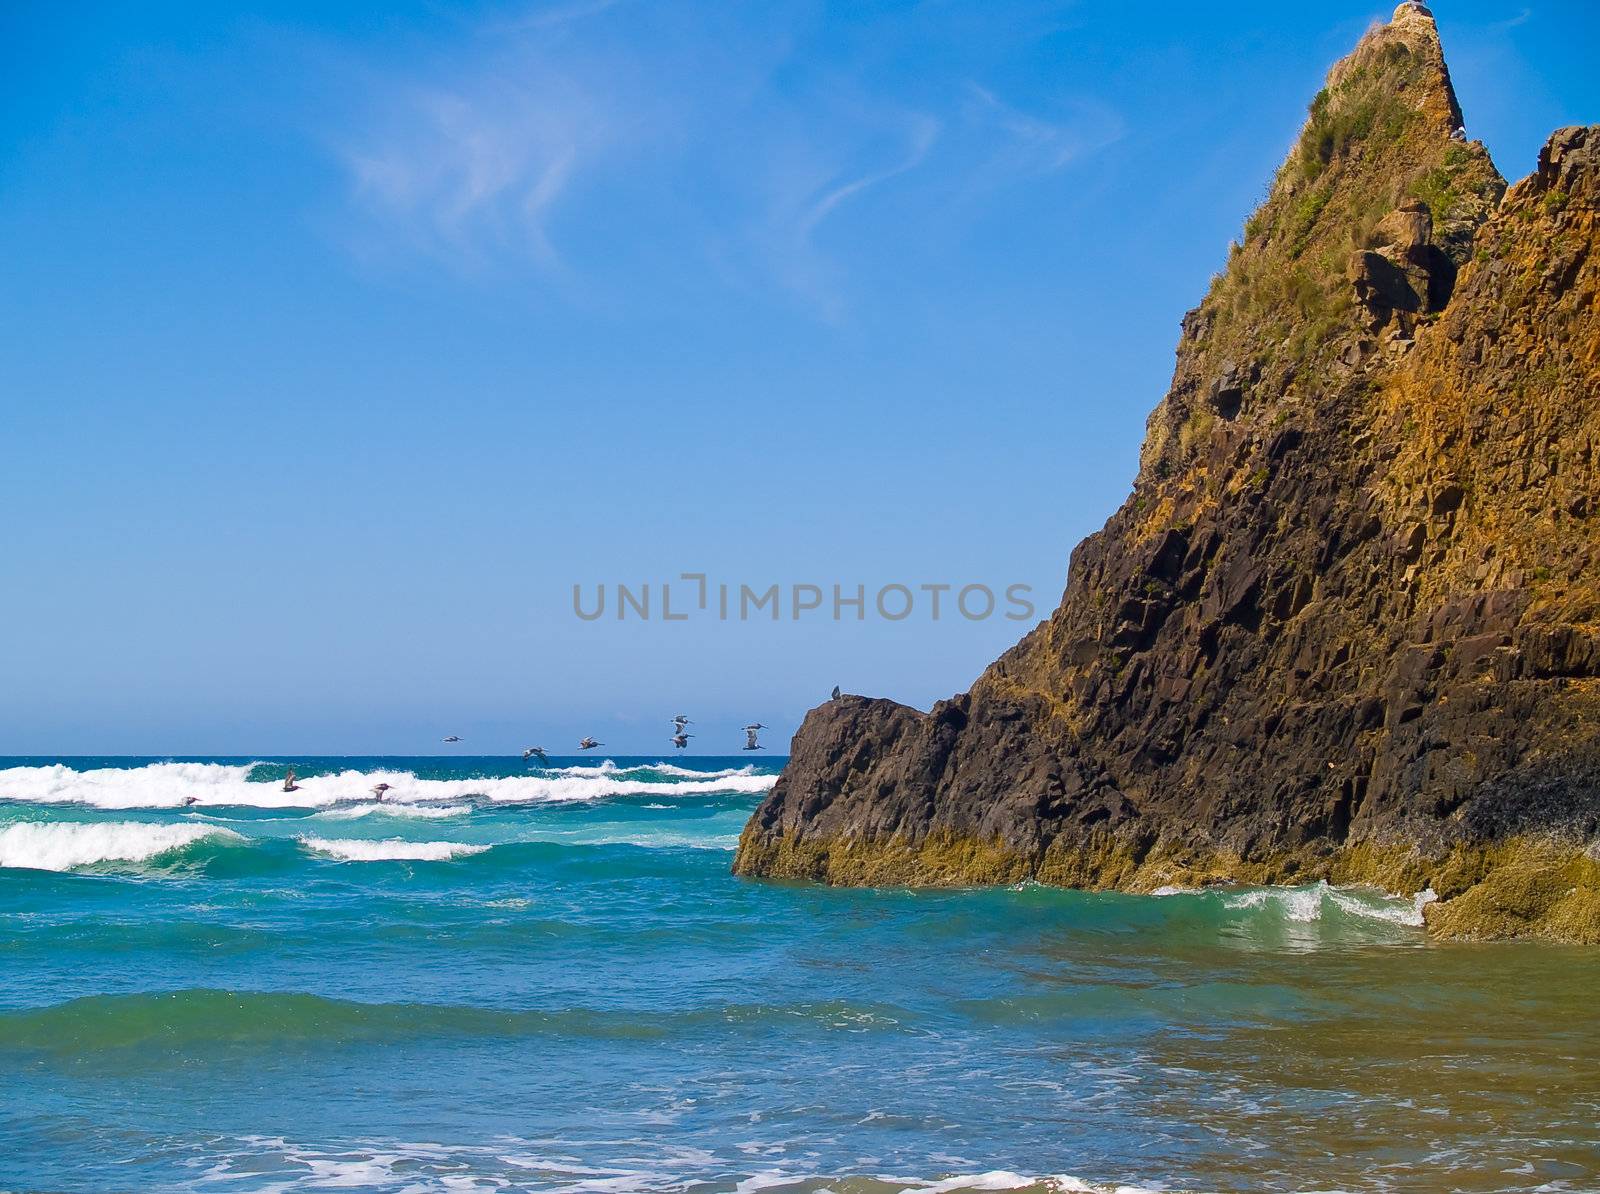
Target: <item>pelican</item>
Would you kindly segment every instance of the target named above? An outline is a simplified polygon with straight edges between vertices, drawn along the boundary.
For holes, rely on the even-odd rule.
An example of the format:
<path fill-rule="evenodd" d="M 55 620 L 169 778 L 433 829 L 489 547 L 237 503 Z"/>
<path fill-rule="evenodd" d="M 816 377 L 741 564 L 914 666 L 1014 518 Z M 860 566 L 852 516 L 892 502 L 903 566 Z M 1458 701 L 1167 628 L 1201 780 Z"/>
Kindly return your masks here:
<path fill-rule="evenodd" d="M 453 735 L 444 738 L 442 742 L 449 743 L 456 743 L 462 740 L 459 736 Z"/>
<path fill-rule="evenodd" d="M 680 731 L 672 737 L 672 742 L 675 747 L 680 750 L 686 748 L 688 740 L 692 736 Z"/>
<path fill-rule="evenodd" d="M 746 727 L 745 730 L 747 737 L 747 741 L 744 750 L 754 750 L 765 749 L 757 741 L 758 728 L 754 727 Z"/>
<path fill-rule="evenodd" d="M 536 746 L 526 747 L 521 756 L 525 762 L 531 758 L 536 758 L 542 763 L 548 763 L 548 758 L 544 748 Z"/>
<path fill-rule="evenodd" d="M 840 686 L 836 685 L 832 688 L 831 699 L 836 700 L 840 698 L 841 694 Z"/>
<path fill-rule="evenodd" d="M 674 716 L 671 720 L 673 725 L 676 727 L 678 732 L 681 733 L 684 726 L 688 724 L 692 724 L 691 720 L 684 715 L 679 714 Z"/>
<path fill-rule="evenodd" d="M 584 737 L 579 744 L 579 749 L 586 751 L 605 745 L 591 737 Z"/>
<path fill-rule="evenodd" d="M 767 728 L 763 723 L 755 722 L 742 727 L 746 732 L 757 731 Z"/>
<path fill-rule="evenodd" d="M 381 782 L 374 786 L 372 791 L 378 801 L 383 802 L 386 798 L 386 793 L 390 790 L 392 786 L 385 782 Z"/>

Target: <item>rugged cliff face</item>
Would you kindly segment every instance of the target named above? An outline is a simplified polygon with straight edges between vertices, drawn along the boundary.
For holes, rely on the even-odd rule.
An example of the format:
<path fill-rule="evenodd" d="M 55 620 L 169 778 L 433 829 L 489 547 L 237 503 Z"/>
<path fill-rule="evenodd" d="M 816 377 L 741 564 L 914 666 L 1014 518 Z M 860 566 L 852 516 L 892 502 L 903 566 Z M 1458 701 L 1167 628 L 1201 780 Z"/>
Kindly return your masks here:
<path fill-rule="evenodd" d="M 1172 883 L 1368 881 L 1399 891 L 1434 890 L 1429 927 L 1456 936 L 1540 935 L 1600 943 L 1600 330 L 1595 210 L 1600 200 L 1600 127 L 1561 129 L 1542 150 L 1538 171 L 1508 192 L 1480 144 L 1466 140 L 1431 14 L 1409 2 L 1334 68 L 1289 159 L 1202 304 L 1185 318 L 1172 388 L 1151 416 L 1134 493 L 1103 529 L 1075 550 L 1061 607 L 960 695 L 925 714 L 888 701 L 846 696 L 811 711 L 794 742 L 790 766 L 743 833 L 737 872 L 841 883 L 957 884 L 1019 881 L 1146 890 Z"/>

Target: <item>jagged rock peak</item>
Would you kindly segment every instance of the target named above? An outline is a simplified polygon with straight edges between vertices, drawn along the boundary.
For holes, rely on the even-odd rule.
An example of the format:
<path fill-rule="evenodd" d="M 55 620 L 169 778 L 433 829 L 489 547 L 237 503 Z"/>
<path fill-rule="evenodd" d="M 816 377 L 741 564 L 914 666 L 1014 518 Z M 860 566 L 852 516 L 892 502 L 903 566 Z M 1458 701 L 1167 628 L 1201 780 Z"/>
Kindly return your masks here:
<path fill-rule="evenodd" d="M 1326 369 L 1349 369 L 1367 358 L 1377 335 L 1410 337 L 1417 323 L 1445 307 L 1458 269 L 1471 255 L 1474 236 L 1504 193 L 1505 183 L 1481 144 L 1464 139 L 1460 112 L 1433 19 L 1424 9 L 1402 4 L 1393 21 L 1372 27 L 1348 56 L 1333 66 L 1311 105 L 1300 135 L 1201 305 L 1185 318 L 1171 392 L 1151 416 L 1137 487 L 1140 491 L 1195 471 L 1196 461 L 1208 454 L 1218 422 L 1268 413 L 1266 397 L 1293 397 L 1299 376 Z"/>

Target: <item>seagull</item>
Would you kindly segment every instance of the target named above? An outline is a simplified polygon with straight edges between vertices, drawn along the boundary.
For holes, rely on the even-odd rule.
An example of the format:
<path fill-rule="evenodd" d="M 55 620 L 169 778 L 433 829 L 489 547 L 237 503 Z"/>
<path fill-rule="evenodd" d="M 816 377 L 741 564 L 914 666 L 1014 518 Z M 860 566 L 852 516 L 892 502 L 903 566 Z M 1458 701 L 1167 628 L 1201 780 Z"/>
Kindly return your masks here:
<path fill-rule="evenodd" d="M 689 739 L 693 735 L 688 735 L 681 730 L 673 736 L 672 741 L 673 745 L 680 750 L 686 748 Z"/>
<path fill-rule="evenodd" d="M 531 758 L 536 758 L 542 763 L 548 763 L 548 758 L 546 752 L 543 747 L 532 746 L 526 748 L 522 754 L 523 761 L 526 761 Z"/>
<path fill-rule="evenodd" d="M 604 745 L 591 737 L 585 737 L 579 742 L 579 750 L 589 750 Z"/>
<path fill-rule="evenodd" d="M 841 694 L 840 686 L 836 685 L 832 688 L 831 699 L 836 700 L 840 698 Z"/>
<path fill-rule="evenodd" d="M 758 728 L 765 728 L 763 727 L 746 727 L 745 730 L 747 737 L 747 741 L 744 750 L 754 750 L 765 749 L 757 741 Z"/>
<path fill-rule="evenodd" d="M 381 782 L 375 786 L 372 790 L 378 801 L 383 802 L 386 798 L 387 791 L 391 790 L 391 785 L 385 782 Z"/>
<path fill-rule="evenodd" d="M 444 743 L 456 743 L 462 740 L 459 736 L 453 735 L 443 738 Z"/>

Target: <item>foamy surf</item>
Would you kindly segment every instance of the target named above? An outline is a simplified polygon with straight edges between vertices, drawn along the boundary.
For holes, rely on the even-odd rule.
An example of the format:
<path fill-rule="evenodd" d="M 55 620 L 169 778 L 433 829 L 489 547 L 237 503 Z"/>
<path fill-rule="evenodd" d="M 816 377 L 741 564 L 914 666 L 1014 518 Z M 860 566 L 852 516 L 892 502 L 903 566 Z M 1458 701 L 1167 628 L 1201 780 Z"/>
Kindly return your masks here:
<path fill-rule="evenodd" d="M 1224 907 L 1237 911 L 1269 911 L 1288 921 L 1305 924 L 1320 921 L 1332 910 L 1352 917 L 1411 927 L 1421 927 L 1424 923 L 1424 907 L 1438 897 L 1429 889 L 1409 898 L 1390 895 L 1373 888 L 1339 888 L 1322 881 L 1309 886 L 1262 888 L 1230 893 L 1223 897 Z"/>
<path fill-rule="evenodd" d="M 467 815 L 472 812 L 472 806 L 467 804 L 438 806 L 430 805 L 368 802 L 363 804 L 330 808 L 314 814 L 315 819 L 344 820 L 357 819 L 370 816 L 384 816 L 408 819 L 448 819 Z"/>
<path fill-rule="evenodd" d="M 297 840 L 309 850 L 343 861 L 448 861 L 485 852 L 491 848 L 487 845 L 440 841 L 408 841 L 401 839 L 373 840 L 351 839 L 329 839 L 305 835 Z"/>
<path fill-rule="evenodd" d="M 688 768 L 661 760 L 645 764 L 619 765 L 614 759 L 606 758 L 594 764 L 575 764 L 563 766 L 542 766 L 535 764 L 530 765 L 533 769 L 548 775 L 593 776 L 624 774 L 647 771 L 662 774 L 702 778 L 753 774 L 756 769 L 753 764 L 710 771 Z"/>
<path fill-rule="evenodd" d="M 372 804 L 372 791 L 380 782 L 389 785 L 383 806 L 440 805 L 475 799 L 501 804 L 581 803 L 646 795 L 657 799 L 710 794 L 765 794 L 777 780 L 774 775 L 757 775 L 746 769 L 697 772 L 671 765 L 618 769 L 614 764 L 558 769 L 542 774 L 452 779 L 423 779 L 406 770 L 347 771 L 298 779 L 296 791 L 285 792 L 278 782 L 253 782 L 249 778 L 256 765 L 166 762 L 131 768 L 109 768 L 78 771 L 64 764 L 0 769 L 0 800 L 42 804 L 77 804 L 109 809 L 235 806 L 274 809 L 328 808 L 343 805 L 360 807 Z"/>
<path fill-rule="evenodd" d="M 740 1176 L 696 1180 L 683 1170 L 694 1163 L 716 1163 L 715 1155 L 692 1149 L 665 1150 L 667 1155 L 583 1164 L 573 1154 L 575 1149 L 546 1150 L 551 1141 L 525 1141 L 511 1137 L 493 1146 L 404 1141 L 372 1141 L 344 1148 L 311 1148 L 276 1137 L 239 1138 L 233 1152 L 208 1158 L 198 1189 L 235 1188 L 241 1179 L 255 1179 L 265 1166 L 279 1178 L 268 1188 L 280 1194 L 336 1188 L 354 1188 L 401 1193 L 424 1190 L 540 1189 L 560 1194 L 679 1194 L 692 1189 L 711 1194 L 1094 1194 L 1158 1194 L 1159 1187 L 1113 1183 L 1095 1183 L 1065 1174 L 1034 1176 L 1002 1169 L 925 1178 L 866 1172 L 830 1175 L 804 1170 L 766 1169 Z"/>
<path fill-rule="evenodd" d="M 95 824 L 18 822 L 0 829 L 0 867 L 52 871 L 60 871 L 106 863 L 139 863 L 207 839 L 241 839 L 241 835 L 222 827 L 186 824 L 169 825 L 128 822 L 93 823 Z"/>
<path fill-rule="evenodd" d="M 733 1188 L 733 1194 L 763 1194 L 780 1189 L 797 1194 L 992 1194 L 1160 1194 L 1155 1188 L 1123 1184 L 1094 1184 L 1070 1175 L 1031 1176 L 1007 1170 L 988 1171 L 927 1179 L 892 1175 L 861 1175 L 827 1178 L 772 1170 L 742 1179 Z M 575 1184 L 565 1188 L 570 1191 L 597 1194 L 603 1189 L 618 1190 L 618 1186 Z"/>
<path fill-rule="evenodd" d="M 1044 1194 L 1155 1194 L 1141 1187 L 1129 1186 L 1095 1186 L 1069 1175 L 1034 1177 L 1006 1170 L 992 1170 L 980 1173 L 955 1175 L 939 1179 L 927 1180 L 885 1177 L 877 1179 L 899 1187 L 895 1194 L 965 1194 L 970 1191 L 976 1194 L 1020 1194 L 1024 1192 Z"/>

